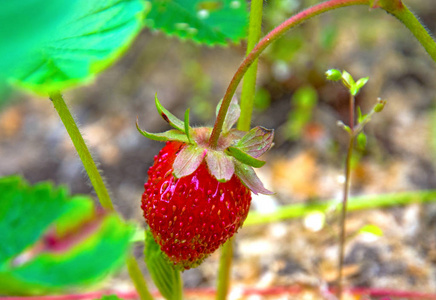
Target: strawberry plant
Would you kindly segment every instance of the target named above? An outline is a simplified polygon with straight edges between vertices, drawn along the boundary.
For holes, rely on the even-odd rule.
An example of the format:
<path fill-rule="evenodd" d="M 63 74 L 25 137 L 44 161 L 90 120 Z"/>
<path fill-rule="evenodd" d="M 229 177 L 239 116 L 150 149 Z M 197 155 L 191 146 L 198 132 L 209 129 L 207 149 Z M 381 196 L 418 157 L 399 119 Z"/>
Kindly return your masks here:
<path fill-rule="evenodd" d="M 427 31 L 401 0 L 327 0 L 300 12 L 285 21 L 261 39 L 262 1 L 252 0 L 248 22 L 247 2 L 241 0 L 193 1 L 139 0 L 81 1 L 53 0 L 48 3 L 38 0 L 5 3 L 0 11 L 1 29 L 0 91 L 13 86 L 50 98 L 81 160 L 102 207 L 98 210 L 87 196 L 69 196 L 65 188 L 56 188 L 47 182 L 31 186 L 22 178 L 14 176 L 3 177 L 0 182 L 0 295 L 43 295 L 53 293 L 67 293 L 73 288 L 95 284 L 125 263 L 140 299 L 153 299 L 131 249 L 133 230 L 116 212 L 108 190 L 62 94 L 67 89 L 90 82 L 124 53 L 141 30 L 156 30 L 184 39 L 211 46 L 235 43 L 247 37 L 247 51 L 218 106 L 214 128 L 190 126 L 188 108 L 182 121 L 164 108 L 156 98 L 155 103 L 159 114 L 174 129 L 161 133 L 151 133 L 140 128 L 138 123 L 143 117 L 139 111 L 137 130 L 148 139 L 166 142 L 149 171 L 142 198 L 137 200 L 148 228 L 145 232 L 145 260 L 151 276 L 162 296 L 168 299 L 183 299 L 182 283 L 179 271 L 196 267 L 221 246 L 221 256 L 218 276 L 217 299 L 225 299 L 229 289 L 232 254 L 232 238 L 244 223 L 256 222 L 249 215 L 251 193 L 271 194 L 253 171 L 266 163 L 258 158 L 273 146 L 273 131 L 262 127 L 250 128 L 252 115 L 258 58 L 262 52 L 290 29 L 319 14 L 352 5 L 364 5 L 372 9 L 380 8 L 401 21 L 436 62 L 436 44 Z M 327 75 L 330 80 L 341 80 L 351 94 L 349 126 L 341 125 L 349 135 L 341 228 L 340 253 L 336 297 L 342 298 L 342 275 L 345 217 L 350 181 L 350 159 L 355 140 L 362 147 L 367 139 L 361 131 L 372 115 L 382 109 L 384 102 L 377 103 L 371 113 L 363 116 L 359 109 L 358 124 L 354 127 L 354 97 L 368 80 L 363 78 L 355 82 L 349 73 L 330 70 Z M 243 78 L 240 107 L 234 95 Z"/>

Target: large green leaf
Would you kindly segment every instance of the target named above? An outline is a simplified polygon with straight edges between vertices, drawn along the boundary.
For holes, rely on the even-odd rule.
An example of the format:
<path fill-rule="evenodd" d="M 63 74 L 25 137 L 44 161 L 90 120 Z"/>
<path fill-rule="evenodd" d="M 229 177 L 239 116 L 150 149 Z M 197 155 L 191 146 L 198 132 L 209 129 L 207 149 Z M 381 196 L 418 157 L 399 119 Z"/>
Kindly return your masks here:
<path fill-rule="evenodd" d="M 69 196 L 65 188 L 54 188 L 50 183 L 41 183 L 34 186 L 30 186 L 18 176 L 0 178 L 0 294 L 40 294 L 60 291 L 64 289 L 85 284 L 96 283 L 121 265 L 129 248 L 132 228 L 126 225 L 115 215 L 96 210 L 91 199 L 84 196 Z"/>
<path fill-rule="evenodd" d="M 18 1 L 2 1 L 0 12 L 0 82 L 14 82 L 41 94 L 64 89 L 93 78 L 95 74 L 109 65 L 125 50 L 141 28 L 145 10 L 145 3 L 140 0 L 49 0 L 22 0 Z"/>
<path fill-rule="evenodd" d="M 235 42 L 245 37 L 248 24 L 248 14 L 245 0 L 147 0 L 151 5 L 151 12 L 147 15 L 145 23 L 148 27 L 161 30 L 170 35 L 174 35 L 183 38 L 188 38 L 200 43 L 211 45 L 225 45 L 229 40 Z"/>
<path fill-rule="evenodd" d="M 180 272 L 176 270 L 171 262 L 166 259 L 160 249 L 158 244 L 156 243 L 150 230 L 146 230 L 145 233 L 145 243 L 144 254 L 146 263 L 151 276 L 155 284 L 164 298 L 168 300 L 182 300 L 182 282 Z"/>

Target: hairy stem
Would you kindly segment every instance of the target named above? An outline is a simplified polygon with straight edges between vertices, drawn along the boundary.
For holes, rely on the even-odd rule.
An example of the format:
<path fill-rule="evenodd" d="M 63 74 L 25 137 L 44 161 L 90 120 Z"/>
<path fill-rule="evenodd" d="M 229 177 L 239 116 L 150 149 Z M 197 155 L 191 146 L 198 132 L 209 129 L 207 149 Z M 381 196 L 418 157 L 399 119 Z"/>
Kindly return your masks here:
<path fill-rule="evenodd" d="M 64 125 L 83 164 L 85 169 L 96 192 L 98 198 L 103 208 L 108 211 L 115 211 L 107 189 L 99 172 L 87 146 L 73 117 L 70 112 L 62 96 L 59 92 L 50 94 L 50 98 Z M 149 292 L 136 260 L 133 255 L 129 255 L 126 262 L 129 273 L 134 284 L 142 300 L 149 300 L 153 298 Z"/>
<path fill-rule="evenodd" d="M 98 198 L 103 208 L 109 211 L 115 211 L 107 189 L 92 157 L 75 121 L 68 108 L 61 94 L 58 92 L 50 94 L 50 98 L 63 123 L 80 158 L 95 190 Z"/>
<path fill-rule="evenodd" d="M 400 1 L 398 5 L 393 8 L 389 7 L 385 8 L 387 12 L 391 13 L 394 16 L 406 26 L 424 48 L 431 58 L 436 62 L 436 45 L 435 41 L 430 34 L 414 14 Z"/>
<path fill-rule="evenodd" d="M 285 32 L 311 18 L 320 14 L 337 8 L 355 5 L 368 5 L 370 0 L 329 0 L 316 5 L 304 10 L 288 19 L 265 36 L 243 60 L 233 77 L 229 85 L 223 98 L 222 104 L 220 109 L 208 144 L 212 147 L 216 147 L 219 136 L 221 132 L 225 117 L 232 98 L 241 80 L 248 69 L 255 61 L 258 57 L 269 45 L 282 36 Z"/>

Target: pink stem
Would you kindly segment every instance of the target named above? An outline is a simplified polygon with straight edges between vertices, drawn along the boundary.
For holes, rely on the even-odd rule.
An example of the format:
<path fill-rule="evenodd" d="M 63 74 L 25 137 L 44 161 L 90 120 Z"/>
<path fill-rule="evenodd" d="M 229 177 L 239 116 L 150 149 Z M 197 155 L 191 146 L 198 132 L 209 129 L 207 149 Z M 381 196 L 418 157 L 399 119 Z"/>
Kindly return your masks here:
<path fill-rule="evenodd" d="M 337 8 L 355 5 L 369 5 L 371 0 L 330 0 L 318 4 L 306 9 L 290 18 L 274 29 L 262 39 L 244 59 L 233 77 L 229 85 L 223 98 L 222 104 L 220 109 L 209 141 L 209 144 L 212 148 L 217 146 L 218 139 L 221 132 L 224 121 L 229 105 L 238 85 L 246 72 L 251 65 L 265 49 L 268 46 L 283 35 L 286 31 L 310 18 L 320 14 Z"/>

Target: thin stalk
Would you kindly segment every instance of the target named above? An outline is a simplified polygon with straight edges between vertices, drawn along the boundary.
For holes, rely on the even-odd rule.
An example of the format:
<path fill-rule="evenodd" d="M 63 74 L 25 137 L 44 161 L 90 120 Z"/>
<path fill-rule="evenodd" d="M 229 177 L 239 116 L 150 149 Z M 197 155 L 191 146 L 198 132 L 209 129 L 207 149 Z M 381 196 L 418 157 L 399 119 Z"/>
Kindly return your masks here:
<path fill-rule="evenodd" d="M 143 300 L 152 300 L 153 298 L 147 286 L 147 284 L 135 258 L 132 254 L 127 258 L 126 262 L 128 270 L 129 275 L 134 285 L 140 299 Z"/>
<path fill-rule="evenodd" d="M 50 94 L 50 98 L 64 125 L 83 164 L 85 169 L 96 192 L 98 198 L 103 208 L 109 211 L 115 211 L 107 189 L 100 174 L 94 161 L 82 136 L 76 123 L 60 93 L 58 92 Z"/>
<path fill-rule="evenodd" d="M 216 298 L 218 300 L 225 300 L 227 296 L 230 284 L 230 273 L 233 255 L 233 237 L 224 244 L 221 250 L 220 262 L 219 263 L 218 280 Z"/>
<path fill-rule="evenodd" d="M 254 99 L 256 85 L 257 69 L 258 59 L 255 59 L 243 78 L 241 94 L 241 113 L 237 126 L 239 130 L 248 131 L 250 127 L 252 115 Z M 252 0 L 251 3 L 250 15 L 249 30 L 246 54 L 248 56 L 259 40 L 261 35 L 262 14 L 263 4 L 263 0 Z"/>
<path fill-rule="evenodd" d="M 343 288 L 342 283 L 343 275 L 344 253 L 345 245 L 346 223 L 346 219 L 348 198 L 351 180 L 350 178 L 351 168 L 351 159 L 353 151 L 354 141 L 355 139 L 354 134 L 350 134 L 350 138 L 348 148 L 346 159 L 345 168 L 345 182 L 344 186 L 342 207 L 340 219 L 340 231 L 339 250 L 338 263 L 337 294 L 338 300 L 342 300 L 342 292 Z"/>
<path fill-rule="evenodd" d="M 109 193 L 98 170 L 94 161 L 77 125 L 66 104 L 62 96 L 59 92 L 50 94 L 50 98 L 64 125 L 82 162 L 86 171 L 95 190 L 98 198 L 103 208 L 108 211 L 115 212 Z M 153 298 L 149 292 L 136 260 L 133 255 L 129 255 L 126 262 L 129 274 L 142 300 L 151 300 Z"/>
<path fill-rule="evenodd" d="M 268 46 L 279 38 L 290 29 L 319 14 L 338 8 L 355 5 L 369 5 L 370 0 L 330 0 L 318 4 L 304 10 L 288 19 L 265 36 L 244 59 L 230 82 L 223 99 L 222 104 L 220 109 L 209 140 L 209 144 L 212 148 L 216 147 L 222 128 L 229 105 L 238 85 L 250 66 L 266 48 Z"/>
<path fill-rule="evenodd" d="M 241 114 L 237 126 L 239 130 L 248 131 L 250 128 L 256 83 L 257 67 L 257 59 L 256 59 L 246 73 L 244 78 L 241 95 Z M 233 239 L 231 239 L 222 246 L 221 253 L 217 286 L 217 291 L 216 300 L 222 300 L 226 299 L 230 285 L 232 260 L 233 254 Z M 252 0 L 250 10 L 249 31 L 247 41 L 247 48 L 246 53 L 248 55 L 260 38 L 261 32 L 263 0 Z"/>

